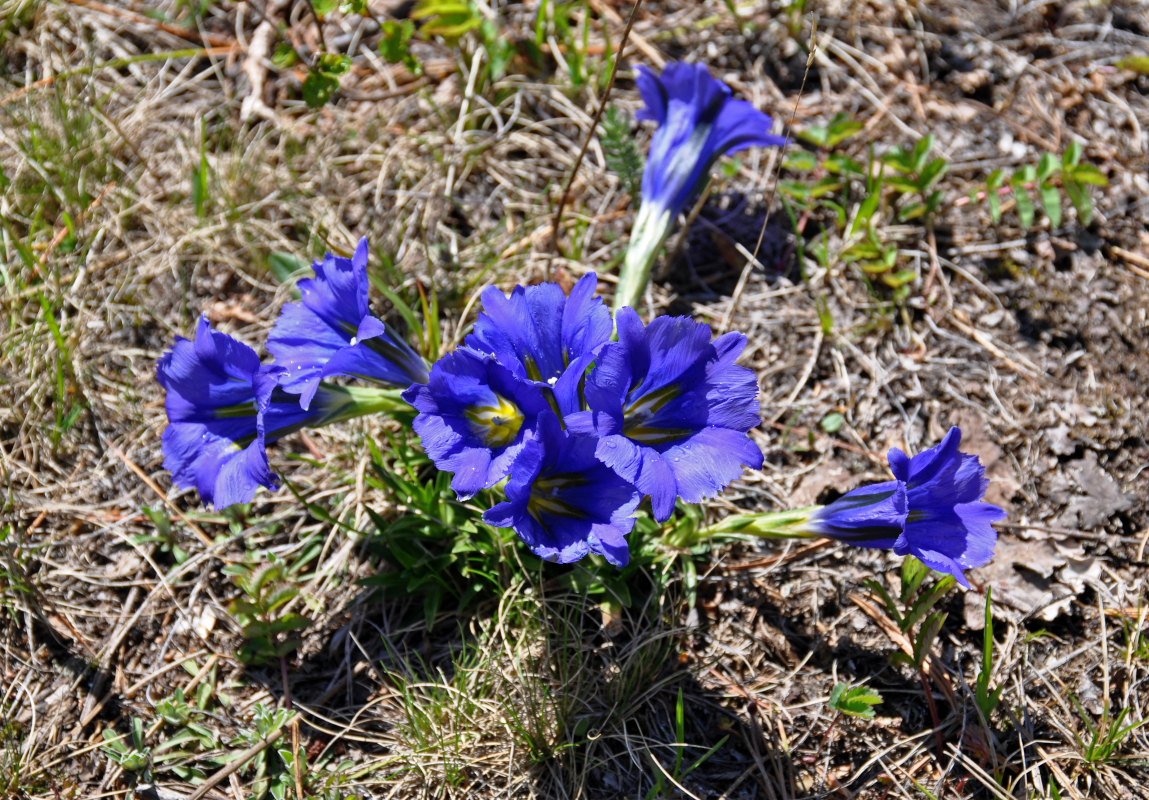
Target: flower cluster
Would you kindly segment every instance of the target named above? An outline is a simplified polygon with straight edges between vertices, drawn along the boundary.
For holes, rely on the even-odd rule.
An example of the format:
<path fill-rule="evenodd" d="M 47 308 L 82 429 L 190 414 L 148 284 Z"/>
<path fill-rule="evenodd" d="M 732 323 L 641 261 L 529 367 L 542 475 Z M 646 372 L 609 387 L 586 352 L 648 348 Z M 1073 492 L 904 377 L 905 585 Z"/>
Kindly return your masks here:
<path fill-rule="evenodd" d="M 329 255 L 313 265 L 317 277 L 300 281 L 301 302 L 285 305 L 266 344 L 276 363 L 263 365 L 254 350 L 224 333 L 213 330 L 205 316 L 200 319 L 193 342 L 180 337 L 157 363 L 157 379 L 166 392 L 165 407 L 169 422 L 162 439 L 164 463 L 178 486 L 197 489 L 204 503 L 220 508 L 250 501 L 259 486 L 275 490 L 279 483 L 268 462 L 265 445 L 304 427 L 318 427 L 359 415 L 404 408 L 394 391 L 427 379 L 427 365 L 396 333 L 367 310 L 367 241 L 362 239 L 351 259 Z M 338 375 L 352 375 L 375 387 L 337 387 L 323 380 Z"/>
<path fill-rule="evenodd" d="M 912 457 L 896 447 L 888 452 L 888 463 L 895 479 L 854 489 L 828 505 L 771 514 L 741 515 L 717 526 L 711 531 L 742 532 L 768 537 L 828 537 L 859 547 L 892 549 L 899 556 L 912 555 L 936 571 L 952 575 L 962 586 L 970 587 L 963 570 L 982 566 L 992 559 L 997 535 L 991 524 L 1006 515 L 1000 507 L 982 501 L 989 483 L 977 456 L 960 452 L 961 429 L 953 427 L 939 444 Z"/>
<path fill-rule="evenodd" d="M 745 337 L 735 331 L 713 340 L 708 326 L 685 317 L 661 317 L 644 326 L 632 308 L 621 309 L 614 318 L 596 294 L 597 276 L 587 273 L 566 297 L 557 283 L 515 288 L 509 297 L 490 287 L 482 295 L 483 311 L 463 346 L 439 360 L 431 369 L 429 382 L 408 388 L 403 395 L 419 413 L 413 424 L 437 467 L 454 472 L 452 487 L 463 498 L 506 480 L 506 500 L 484 514 L 490 525 L 509 526 L 541 557 L 567 564 L 595 552 L 617 566 L 628 562 L 627 536 L 634 524 L 633 513 L 645 495 L 650 497 L 654 516 L 662 522 L 671 516 L 677 498 L 693 503 L 716 495 L 748 466 L 760 469 L 763 455 L 746 434 L 759 423 L 757 386 L 753 372 L 734 363 L 745 346 Z"/>

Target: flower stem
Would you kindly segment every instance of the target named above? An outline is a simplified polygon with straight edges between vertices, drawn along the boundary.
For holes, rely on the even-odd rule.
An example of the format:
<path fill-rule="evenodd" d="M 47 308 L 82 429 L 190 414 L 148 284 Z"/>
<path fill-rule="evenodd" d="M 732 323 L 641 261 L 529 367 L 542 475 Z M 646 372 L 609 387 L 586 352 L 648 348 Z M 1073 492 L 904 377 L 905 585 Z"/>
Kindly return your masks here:
<path fill-rule="evenodd" d="M 398 412 L 410 411 L 411 407 L 401 397 L 402 389 L 388 389 L 366 386 L 341 386 L 323 383 L 320 390 L 328 395 L 341 395 L 343 401 L 331 417 L 323 420 L 320 424 L 325 425 L 375 413 L 391 414 Z M 317 427 L 320 425 L 312 425 L 308 427 Z"/>
<path fill-rule="evenodd" d="M 614 297 L 613 306 L 615 310 L 628 306 L 636 309 L 649 282 L 654 262 L 671 230 L 672 218 L 669 211 L 661 211 L 655 204 L 648 202 L 641 206 L 635 218 L 630 241 L 619 275 L 619 280 Z"/>
<path fill-rule="evenodd" d="M 771 539 L 817 538 L 819 534 L 809 531 L 806 526 L 810 515 L 822 506 L 815 505 L 787 511 L 737 514 L 730 516 L 700 532 L 700 536 L 730 533 L 748 534 Z"/>

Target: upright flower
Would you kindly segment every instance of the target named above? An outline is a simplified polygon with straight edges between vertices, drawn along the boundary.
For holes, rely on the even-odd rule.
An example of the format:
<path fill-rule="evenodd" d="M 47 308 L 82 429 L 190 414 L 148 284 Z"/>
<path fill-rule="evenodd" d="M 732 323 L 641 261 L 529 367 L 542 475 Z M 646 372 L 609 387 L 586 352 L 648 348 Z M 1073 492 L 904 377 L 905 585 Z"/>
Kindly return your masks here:
<path fill-rule="evenodd" d="M 891 448 L 887 457 L 894 480 L 863 486 L 844 495 L 831 504 L 775 514 L 740 515 L 729 519 L 710 530 L 753 533 L 764 537 L 825 536 L 859 547 L 890 548 L 899 556 L 912 555 L 936 571 L 952 575 L 962 586 L 970 587 L 962 570 L 979 567 L 992 560 L 997 534 L 991 524 L 1006 515 L 997 505 L 982 502 L 988 483 L 977 456 L 959 452 L 961 430 L 954 426 L 939 444 L 910 458 L 898 448 Z"/>
<path fill-rule="evenodd" d="M 639 66 L 636 82 L 646 106 L 637 117 L 655 121 L 659 126 L 653 137 L 642 181 L 642 203 L 635 220 L 614 303 L 614 309 L 636 305 L 648 281 L 652 264 L 676 217 L 683 211 L 708 177 L 712 165 L 719 157 L 753 146 L 783 146 L 787 139 L 768 133 L 774 120 L 745 101 L 732 99 L 729 87 L 712 77 L 703 65 L 674 63 L 667 66 L 659 77 Z"/>
<path fill-rule="evenodd" d="M 309 410 L 301 409 L 298 397 L 278 388 L 285 375 L 278 367 L 262 365 L 253 349 L 225 334 L 212 330 L 207 318 L 201 315 L 193 342 L 178 336 L 174 346 L 157 362 L 157 379 L 166 391 L 165 406 L 169 423 L 162 436 L 164 467 L 171 472 L 175 485 L 197 489 L 204 503 L 219 508 L 250 501 L 259 485 L 274 490 L 280 485 L 268 462 L 265 445 L 306 426 L 315 427 L 373 411 L 397 409 L 398 399 L 385 392 L 320 385 Z"/>
<path fill-rule="evenodd" d="M 552 388 L 571 402 L 580 376 L 612 334 L 611 313 L 596 295 L 597 275 L 589 273 L 580 278 L 567 297 L 558 284 L 548 283 L 525 287 L 517 286 L 508 297 L 495 287 L 488 287 L 481 295 L 483 309 L 465 343 L 474 350 L 489 354 L 518 378 Z"/>
<path fill-rule="evenodd" d="M 464 347 L 447 354 L 432 367 L 428 383 L 412 385 L 402 396 L 419 412 L 412 425 L 422 440 L 425 451 L 440 470 L 455 472 L 451 486 L 462 499 L 469 498 L 483 488 L 490 488 L 503 479 L 521 450 L 540 412 L 547 408 L 544 389 L 531 382 L 521 380 L 491 356 Z"/>
<path fill-rule="evenodd" d="M 734 363 L 747 341 L 741 333 L 731 332 L 712 341 L 709 327 L 685 317 L 659 317 L 645 328 L 633 308 L 622 308 L 616 313 L 619 341 L 606 345 L 585 382 L 584 393 L 587 409 L 566 415 L 569 429 L 599 437 L 595 455 L 651 498 L 655 518 L 662 522 L 670 517 L 677 497 L 691 504 L 713 496 L 741 474 L 744 467 L 761 468 L 762 453 L 746 434 L 759 423 L 758 387 L 753 372 Z"/>
<path fill-rule="evenodd" d="M 371 314 L 368 307 L 367 241 L 365 237 L 360 240 L 351 260 L 327 254 L 322 262 L 313 263 L 316 278 L 300 280 L 301 302 L 285 305 L 267 341 L 267 349 L 286 372 L 282 387 L 291 394 L 299 394 L 301 407 L 308 408 L 321 380 L 331 376 L 348 375 L 386 386 L 403 387 L 427 381 L 427 365 L 392 328 Z"/>
<path fill-rule="evenodd" d="M 506 486 L 506 500 L 484 513 L 484 520 L 491 525 L 512 528 L 534 553 L 544 559 L 561 563 L 572 563 L 591 553 L 599 554 L 614 566 L 625 566 L 630 559 L 626 538 L 634 526 L 633 514 L 642 496 L 631 484 L 596 459 L 594 438 L 564 432 L 553 413 L 545 412 L 539 416 L 539 423 L 517 457 Z"/>

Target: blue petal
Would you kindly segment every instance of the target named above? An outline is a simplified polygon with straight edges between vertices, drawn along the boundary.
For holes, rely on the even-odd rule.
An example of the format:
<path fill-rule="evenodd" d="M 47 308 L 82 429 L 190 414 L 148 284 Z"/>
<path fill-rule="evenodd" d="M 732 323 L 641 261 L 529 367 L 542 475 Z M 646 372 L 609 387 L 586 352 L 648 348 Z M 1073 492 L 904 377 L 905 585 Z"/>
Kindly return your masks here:
<path fill-rule="evenodd" d="M 596 456 L 619 475 L 635 485 L 642 493 L 650 496 L 654 517 L 660 522 L 666 521 L 673 512 L 677 493 L 677 483 L 670 466 L 660 453 L 652 448 L 641 446 L 622 435 L 611 435 L 600 439 L 596 449 Z"/>
<path fill-rule="evenodd" d="M 718 153 L 728 155 L 753 146 L 786 146 L 787 138 L 768 133 L 773 124 L 772 118 L 754 108 L 750 103 L 740 100 L 728 100 L 723 106 L 711 130 L 707 145 Z"/>
<path fill-rule="evenodd" d="M 647 68 L 641 65 L 636 67 L 635 83 L 646 106 L 636 113 L 636 120 L 651 120 L 661 125 L 665 122 L 667 110 L 667 96 L 660 80 Z"/>
<path fill-rule="evenodd" d="M 612 564 L 625 564 L 630 556 L 624 538 L 634 526 L 633 512 L 642 498 L 635 487 L 598 461 L 595 454 L 597 442 L 593 438 L 573 435 L 563 430 L 553 413 L 539 414 L 537 427 L 512 468 L 506 487 L 507 501 L 490 510 L 483 518 L 489 523 L 503 526 L 510 525 L 533 552 L 544 559 L 565 563 L 575 561 L 592 552 L 602 555 Z"/>
<path fill-rule="evenodd" d="M 939 444 L 920 453 L 907 460 L 904 454 L 894 448 L 888 455 L 891 468 L 897 478 L 906 482 L 911 489 L 931 481 L 939 472 L 952 464 L 959 456 L 958 449 L 961 438 L 961 430 L 953 426 Z"/>
<path fill-rule="evenodd" d="M 212 330 L 205 317 L 200 318 L 194 343 L 181 338 L 157 363 L 157 379 L 166 390 L 165 405 L 170 420 L 162 438 L 165 468 L 170 469 L 175 485 L 196 488 L 205 504 L 221 508 L 239 502 L 249 502 L 260 485 L 274 490 L 279 483 L 270 469 L 265 452 L 265 420 L 276 378 L 261 366 L 254 351 L 231 337 Z"/>
<path fill-rule="evenodd" d="M 807 523 L 810 532 L 836 539 L 859 547 L 884 548 L 893 547 L 903 533 L 907 511 L 907 502 L 904 484 L 899 481 L 889 481 L 858 488 L 844 495 L 829 505 L 820 508 L 812 514 Z"/>
<path fill-rule="evenodd" d="M 718 157 L 755 145 L 766 146 L 784 144 L 786 139 L 768 134 L 773 120 L 745 102 L 731 99 L 730 88 L 712 77 L 703 65 L 673 63 L 666 67 L 658 79 L 640 69 L 636 81 L 648 108 L 638 118 L 655 120 L 660 124 L 652 140 L 642 184 L 642 203 L 658 209 L 652 218 L 663 218 L 663 209 L 669 218 L 675 217 L 684 209 Z"/>
<path fill-rule="evenodd" d="M 506 477 L 539 413 L 549 409 L 541 388 L 517 378 L 507 369 L 490 357 L 465 348 L 459 348 L 440 359 L 431 370 L 428 383 L 412 385 L 402 396 L 419 412 L 412 426 L 420 436 L 425 451 L 440 470 L 456 472 L 451 485 L 461 499 L 469 498 L 482 488 L 489 488 Z M 468 413 L 479 407 L 498 407 L 505 402 L 518 414 L 518 430 L 504 429 L 509 440 L 501 441 L 488 433 L 486 440 L 474 427 Z"/>
<path fill-rule="evenodd" d="M 573 362 L 584 356 L 593 355 L 609 338 L 612 327 L 609 309 L 594 294 L 598 279 L 590 272 L 577 282 L 568 299 L 557 284 L 550 283 L 527 287 L 517 286 L 508 298 L 495 287 L 488 287 L 482 294 L 483 310 L 466 340 L 468 346 L 493 356 L 518 377 L 547 385 L 553 384 Z"/>
<path fill-rule="evenodd" d="M 760 449 L 741 431 L 715 427 L 706 427 L 662 453 L 664 460 L 668 462 L 676 483 L 678 497 L 688 503 L 697 503 L 714 496 L 742 474 L 745 467 L 760 469 L 764 460 Z"/>
<path fill-rule="evenodd" d="M 267 349 L 287 374 L 282 383 L 284 390 L 299 395 L 302 408 L 308 409 L 320 381 L 327 376 L 348 375 L 387 385 L 405 386 L 427 380 L 426 365 L 397 333 L 368 313 L 367 240 L 362 238 L 353 257 L 348 259 L 327 254 L 322 262 L 314 262 L 315 278 L 299 281 L 302 302 L 285 305 L 268 339 Z"/>

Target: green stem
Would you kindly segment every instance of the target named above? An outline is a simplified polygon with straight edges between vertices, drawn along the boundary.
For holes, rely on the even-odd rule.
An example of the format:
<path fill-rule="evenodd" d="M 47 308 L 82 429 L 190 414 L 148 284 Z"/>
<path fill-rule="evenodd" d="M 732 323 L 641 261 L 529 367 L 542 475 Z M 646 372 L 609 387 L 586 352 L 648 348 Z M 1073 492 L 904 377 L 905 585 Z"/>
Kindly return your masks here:
<path fill-rule="evenodd" d="M 809 531 L 807 527 L 809 515 L 821 507 L 816 505 L 797 509 L 777 512 L 747 513 L 733 515 L 701 531 L 700 536 L 735 533 L 748 534 L 771 539 L 817 538 L 819 534 Z"/>
<path fill-rule="evenodd" d="M 331 418 L 323 420 L 322 425 L 332 424 L 365 415 L 378 413 L 389 414 L 411 410 L 411 406 L 402 399 L 402 389 L 385 389 L 367 386 L 340 386 L 323 383 L 320 390 L 330 395 L 342 395 L 346 398 L 345 402 Z"/>
<path fill-rule="evenodd" d="M 646 203 L 640 207 L 633 226 L 631 239 L 619 275 L 619 280 L 614 297 L 613 307 L 616 311 L 626 305 L 636 309 L 649 282 L 654 262 L 670 232 L 672 220 L 670 213 L 659 209 L 652 204 Z"/>

